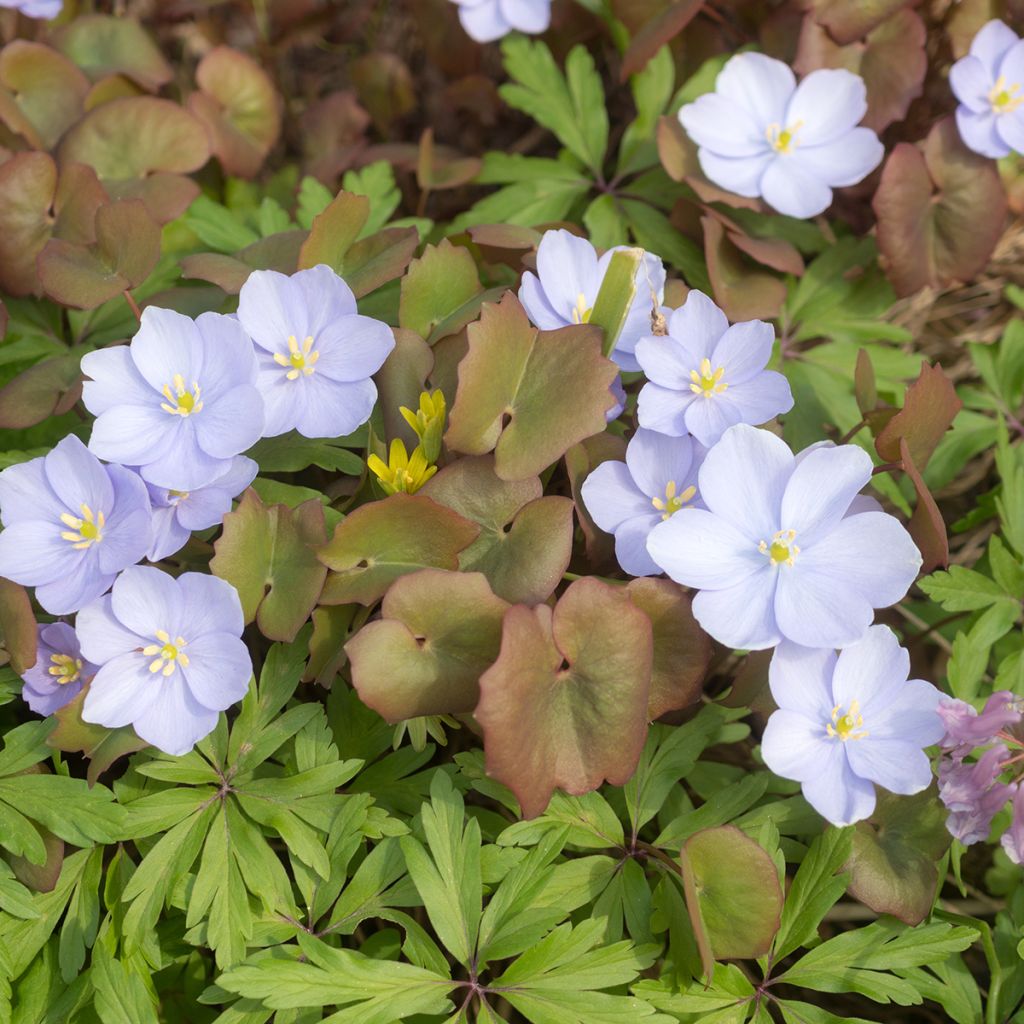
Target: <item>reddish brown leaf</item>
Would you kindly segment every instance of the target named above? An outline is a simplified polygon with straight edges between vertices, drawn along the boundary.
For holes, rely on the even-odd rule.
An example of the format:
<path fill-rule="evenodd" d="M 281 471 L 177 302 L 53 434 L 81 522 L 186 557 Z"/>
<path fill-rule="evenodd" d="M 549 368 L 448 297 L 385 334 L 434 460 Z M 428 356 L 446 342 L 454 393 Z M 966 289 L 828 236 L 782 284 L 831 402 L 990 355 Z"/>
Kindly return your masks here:
<path fill-rule="evenodd" d="M 918 500 L 907 528 L 922 554 L 921 572 L 927 573 L 939 567 L 944 568 L 949 564 L 948 536 L 942 515 L 921 474 L 915 464 L 906 438 L 901 437 L 899 442 L 901 466 L 914 484 Z"/>
<path fill-rule="evenodd" d="M 854 378 L 854 391 L 859 410 L 864 415 L 874 410 L 878 403 L 878 398 L 875 373 L 869 352 L 865 349 L 860 349 L 858 353 L 856 362 Z"/>
<path fill-rule="evenodd" d="M 51 235 L 53 222 L 50 212 L 57 184 L 57 166 L 46 153 L 29 152 L 18 154 L 0 164 L 0 287 L 12 296 L 26 296 L 38 291 L 36 258 Z"/>
<path fill-rule="evenodd" d="M 434 352 L 416 332 L 394 328 L 395 346 L 375 378 L 379 393 L 379 403 L 385 426 L 385 439 L 389 441 L 397 437 L 402 439 L 410 452 L 420 440 L 399 411 L 402 406 L 415 410 L 419 407 L 419 397 L 425 388 L 425 382 L 434 365 Z"/>
<path fill-rule="evenodd" d="M 771 319 L 779 315 L 787 293 L 785 282 L 775 276 L 755 269 L 747 263 L 717 217 L 708 215 L 701 218 L 704 234 L 705 255 L 715 300 L 731 320 Z"/>
<path fill-rule="evenodd" d="M 897 462 L 901 456 L 900 441 L 906 439 L 914 464 L 923 471 L 937 446 L 951 426 L 963 404 L 957 395 L 952 382 L 940 366 L 923 362 L 919 377 L 906 391 L 903 407 L 888 423 L 878 436 L 875 443 L 879 455 L 887 462 Z"/>
<path fill-rule="evenodd" d="M 353 244 L 344 255 L 338 272 L 345 280 L 357 298 L 361 298 L 385 284 L 402 276 L 409 264 L 419 244 L 419 236 L 415 227 L 393 228 L 384 229 Z"/>
<path fill-rule="evenodd" d="M 913 5 L 917 0 L 811 0 L 815 18 L 841 46 L 861 38 L 900 9 Z"/>
<path fill-rule="evenodd" d="M 666 10 L 643 25 L 633 37 L 624 55 L 619 81 L 626 82 L 631 75 L 641 70 L 662 46 L 666 45 L 688 25 L 704 6 L 703 0 L 675 0 Z"/>
<path fill-rule="evenodd" d="M 12 669 L 20 675 L 33 666 L 37 659 L 37 624 L 28 593 L 24 588 L 0 576 L 0 638 L 9 658 Z"/>
<path fill-rule="evenodd" d="M 80 353 L 66 356 L 58 356 L 39 362 L 12 379 L 0 389 L 0 429 L 24 429 L 41 422 L 57 411 L 66 395 L 73 392 L 77 396 L 80 392 L 81 375 L 79 366 L 81 357 Z"/>
<path fill-rule="evenodd" d="M 361 232 L 369 217 L 370 205 L 367 196 L 341 191 L 323 211 L 314 218 L 309 236 L 302 246 L 299 258 L 299 269 L 306 269 L 323 263 L 337 271 L 343 265 L 344 257 Z"/>

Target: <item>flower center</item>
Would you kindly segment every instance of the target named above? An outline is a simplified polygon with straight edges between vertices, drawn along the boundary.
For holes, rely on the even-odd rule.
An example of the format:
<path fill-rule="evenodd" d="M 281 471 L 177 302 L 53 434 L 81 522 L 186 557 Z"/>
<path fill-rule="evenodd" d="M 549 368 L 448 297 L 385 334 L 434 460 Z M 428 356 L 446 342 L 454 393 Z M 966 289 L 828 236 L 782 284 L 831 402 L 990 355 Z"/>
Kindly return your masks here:
<path fill-rule="evenodd" d="M 692 500 L 696 494 L 696 487 L 692 485 L 677 495 L 677 485 L 675 481 L 669 481 L 666 486 L 664 498 L 656 497 L 652 499 L 652 506 L 662 513 L 662 520 L 668 519 Z"/>
<path fill-rule="evenodd" d="M 858 700 L 853 700 L 845 714 L 839 715 L 843 708 L 838 705 L 832 709 L 830 722 L 826 724 L 826 733 L 831 738 L 837 738 L 844 742 L 848 740 L 860 740 L 868 737 L 868 732 L 863 730 L 864 720 L 859 711 L 859 704 Z"/>
<path fill-rule="evenodd" d="M 694 394 L 701 395 L 705 398 L 709 398 L 714 394 L 721 394 L 727 390 L 728 385 L 721 380 L 726 369 L 721 366 L 713 370 L 710 359 L 704 358 L 701 363 L 699 369 L 691 371 L 691 382 L 690 389 Z"/>
<path fill-rule="evenodd" d="M 994 113 L 999 114 L 1009 113 L 1017 109 L 1024 101 L 1024 96 L 1020 96 L 1021 85 L 1017 83 L 1007 84 L 1005 76 L 1000 75 L 989 93 L 988 98 Z"/>
<path fill-rule="evenodd" d="M 61 532 L 60 536 L 78 550 L 87 550 L 92 544 L 102 541 L 105 522 L 105 516 L 102 511 L 95 515 L 88 505 L 82 503 L 80 510 L 82 514 L 80 518 L 64 512 L 60 517 L 61 522 L 71 529 Z"/>
<path fill-rule="evenodd" d="M 48 671 L 49 675 L 56 677 L 56 682 L 60 685 L 65 685 L 75 682 L 79 679 L 84 664 L 81 660 L 65 654 L 54 654 L 49 657 L 52 664 Z"/>
<path fill-rule="evenodd" d="M 313 351 L 314 338 L 307 336 L 300 347 L 296 337 L 292 335 L 288 339 L 289 354 L 278 353 L 274 354 L 274 361 L 279 365 L 287 369 L 286 378 L 290 380 L 295 380 L 302 376 L 309 376 L 313 374 L 315 365 L 321 354 L 317 351 Z"/>
<path fill-rule="evenodd" d="M 585 324 L 589 323 L 593 311 L 592 307 L 587 308 L 585 295 L 582 292 L 578 294 L 576 304 L 572 312 L 572 319 L 574 324 Z"/>
<path fill-rule="evenodd" d="M 162 392 L 168 401 L 161 404 L 161 408 L 170 414 L 185 417 L 201 411 L 203 407 L 203 403 L 200 398 L 201 390 L 199 384 L 193 380 L 191 392 L 186 388 L 183 376 L 177 373 L 173 379 L 172 384 L 163 386 Z"/>
<path fill-rule="evenodd" d="M 803 126 L 803 121 L 797 121 L 793 125 L 784 127 L 777 122 L 769 125 L 766 130 L 766 139 L 777 153 L 788 154 L 798 145 L 797 138 L 798 132 Z"/>
<path fill-rule="evenodd" d="M 187 500 L 190 496 L 190 492 L 170 489 L 168 492 L 168 499 L 176 506 Z"/>
<path fill-rule="evenodd" d="M 187 641 L 180 636 L 171 641 L 169 633 L 163 630 L 158 630 L 155 634 L 157 643 L 149 645 L 142 650 L 143 655 L 154 658 L 149 667 L 149 671 L 154 674 L 161 671 L 164 677 L 172 676 L 177 666 L 187 667 L 189 663 L 189 657 L 181 651 L 187 645 Z"/>
<path fill-rule="evenodd" d="M 796 557 L 800 552 L 800 548 L 793 543 L 797 533 L 792 530 L 780 530 L 773 535 L 771 544 L 763 540 L 758 543 L 758 550 L 763 554 L 767 554 L 773 566 L 783 564 L 792 567 Z"/>

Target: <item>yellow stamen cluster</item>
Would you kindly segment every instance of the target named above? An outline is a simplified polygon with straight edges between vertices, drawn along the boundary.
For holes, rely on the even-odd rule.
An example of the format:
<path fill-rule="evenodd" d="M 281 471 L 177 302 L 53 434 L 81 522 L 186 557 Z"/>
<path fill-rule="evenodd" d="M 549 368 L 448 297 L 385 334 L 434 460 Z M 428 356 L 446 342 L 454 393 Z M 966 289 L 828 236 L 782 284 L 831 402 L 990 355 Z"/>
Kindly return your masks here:
<path fill-rule="evenodd" d="M 796 557 L 800 552 L 800 548 L 793 543 L 797 533 L 792 530 L 780 530 L 773 535 L 771 544 L 763 540 L 758 543 L 758 551 L 769 556 L 772 565 L 784 564 L 792 567 Z"/>
<path fill-rule="evenodd" d="M 60 517 L 61 522 L 70 529 L 59 534 L 63 539 L 71 543 L 76 550 L 87 550 L 94 543 L 99 543 L 103 538 L 103 530 L 105 526 L 105 514 L 101 511 L 95 514 L 87 504 L 80 505 L 81 517 L 76 517 L 68 513 L 63 513 Z"/>
<path fill-rule="evenodd" d="M 1024 96 L 1020 95 L 1021 84 L 1017 83 L 1007 84 L 1005 76 L 1000 75 L 987 96 L 994 113 L 999 114 L 1005 114 L 1015 111 L 1024 101 Z"/>
<path fill-rule="evenodd" d="M 52 664 L 48 670 L 48 674 L 55 677 L 58 685 L 66 685 L 79 680 L 83 666 L 82 660 L 65 654 L 54 654 L 49 657 Z"/>
<path fill-rule="evenodd" d="M 793 125 L 784 127 L 778 123 L 773 123 L 768 126 L 765 133 L 767 141 L 775 151 L 784 154 L 788 154 L 798 145 L 797 138 L 798 133 L 803 126 L 803 121 L 797 121 Z"/>
<path fill-rule="evenodd" d="M 441 439 L 444 432 L 446 420 L 446 404 L 443 392 L 439 389 L 432 392 L 425 391 L 420 394 L 418 410 L 414 411 L 404 406 L 399 409 L 402 416 L 416 434 L 428 463 L 436 462 L 441 452 Z"/>
<path fill-rule="evenodd" d="M 710 359 L 704 357 L 698 370 L 691 371 L 691 383 L 690 388 L 693 393 L 708 398 L 715 394 L 724 393 L 729 385 L 721 381 L 726 368 L 720 366 L 713 370 Z"/>
<path fill-rule="evenodd" d="M 437 471 L 437 465 L 430 465 L 421 447 L 417 445 L 410 456 L 402 440 L 397 438 L 390 443 L 389 461 L 386 465 L 377 455 L 370 455 L 367 461 L 368 468 L 376 475 L 382 488 L 387 494 L 404 493 L 416 493 Z"/>
<path fill-rule="evenodd" d="M 161 408 L 170 414 L 185 417 L 201 411 L 203 407 L 200 385 L 193 380 L 191 392 L 186 388 L 184 379 L 181 374 L 175 374 L 171 385 L 165 385 L 162 391 L 168 402 L 161 404 Z"/>
<path fill-rule="evenodd" d="M 843 715 L 839 715 L 842 708 L 838 705 L 832 709 L 830 722 L 826 724 L 826 732 L 829 737 L 839 739 L 844 742 L 848 740 L 858 740 L 868 737 L 868 732 L 863 730 L 864 721 L 859 709 L 859 702 L 855 699 L 850 705 L 848 712 Z"/>
<path fill-rule="evenodd" d="M 576 304 L 572 312 L 572 319 L 574 324 L 588 324 L 593 312 L 593 308 L 586 305 L 586 296 L 582 292 L 578 294 Z"/>
<path fill-rule="evenodd" d="M 301 376 L 309 376 L 313 374 L 315 365 L 321 354 L 317 351 L 313 351 L 314 338 L 307 336 L 300 347 L 296 337 L 292 335 L 288 339 L 289 356 L 279 352 L 274 355 L 274 360 L 278 365 L 288 368 L 286 375 L 287 380 L 297 380 Z"/>
<path fill-rule="evenodd" d="M 692 485 L 688 487 L 680 493 L 677 493 L 677 485 L 675 481 L 669 481 L 666 486 L 664 498 L 656 497 L 651 500 L 654 508 L 662 513 L 662 520 L 666 520 L 694 499 L 696 492 L 696 487 Z"/>
<path fill-rule="evenodd" d="M 154 674 L 161 672 L 164 677 L 168 677 L 172 675 L 178 665 L 186 668 L 189 664 L 189 657 L 181 650 L 187 645 L 187 641 L 180 636 L 176 637 L 172 643 L 168 632 L 159 629 L 155 634 L 158 643 L 146 646 L 142 651 L 145 656 L 154 658 L 149 667 L 149 671 Z"/>

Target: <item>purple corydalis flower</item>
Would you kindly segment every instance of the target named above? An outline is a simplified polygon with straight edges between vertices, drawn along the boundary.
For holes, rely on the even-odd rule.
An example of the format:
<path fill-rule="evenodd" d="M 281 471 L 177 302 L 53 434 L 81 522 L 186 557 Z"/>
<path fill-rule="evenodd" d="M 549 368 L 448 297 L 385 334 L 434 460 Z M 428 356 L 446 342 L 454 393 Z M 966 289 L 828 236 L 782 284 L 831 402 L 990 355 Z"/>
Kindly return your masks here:
<path fill-rule="evenodd" d="M 545 231 L 537 250 L 537 274 L 524 272 L 518 297 L 534 325 L 543 330 L 556 330 L 564 327 L 588 322 L 613 254 L 624 246 L 610 250 L 600 257 L 592 244 L 564 229 Z M 651 331 L 651 313 L 663 300 L 666 273 L 661 260 L 646 252 L 636 278 L 637 291 L 611 357 L 626 372 L 635 372 L 641 368 L 633 354 L 638 340 Z"/>
<path fill-rule="evenodd" d="M 1014 787 L 1000 782 L 998 777 L 1007 759 L 1007 748 L 1000 743 L 987 750 L 976 762 L 964 762 L 960 757 L 944 758 L 938 768 L 939 797 L 950 811 L 946 824 L 951 835 L 965 845 L 971 845 L 987 838 L 994 817 L 1014 794 Z"/>
<path fill-rule="evenodd" d="M 17 10 L 28 17 L 42 19 L 54 19 L 61 13 L 63 6 L 63 0 L 0 0 L 0 8 L 12 8 Z"/>
<path fill-rule="evenodd" d="M 774 653 L 769 672 L 770 687 L 779 709 L 771 715 L 762 738 L 762 755 L 766 765 L 779 776 L 800 782 L 805 799 L 826 819 L 837 826 L 847 825 L 870 816 L 875 807 L 875 784 L 897 794 L 911 795 L 927 788 L 932 778 L 930 762 L 922 749 L 938 742 L 944 729 L 935 709 L 942 695 L 930 682 L 909 678 L 910 658 L 888 626 L 871 626 L 861 640 L 838 653 L 783 644 Z"/>
<path fill-rule="evenodd" d="M 960 103 L 956 111 L 956 121 L 961 137 L 968 148 L 986 157 L 1001 158 L 1013 151 L 1024 152 L 1024 43 L 1012 30 L 999 20 L 991 20 L 979 31 L 972 41 L 969 54 L 956 62 L 950 72 L 950 87 Z"/>
<path fill-rule="evenodd" d="M 905 528 L 893 517 L 881 511 L 851 512 L 851 506 L 873 472 L 870 456 L 854 445 L 818 448 L 798 459 L 781 439 L 767 431 L 740 424 L 729 429 L 704 459 L 697 484 L 707 510 L 696 509 L 655 526 L 648 539 L 648 553 L 676 582 L 698 589 L 692 611 L 705 631 L 720 642 L 737 649 L 766 649 L 786 639 L 806 647 L 839 648 L 860 640 L 873 619 L 873 609 L 892 605 L 903 597 L 920 569 L 921 555 Z"/>
<path fill-rule="evenodd" d="M 192 532 L 220 524 L 227 513 L 231 511 L 233 499 L 250 485 L 258 472 L 258 464 L 245 456 L 236 456 L 231 462 L 228 470 L 205 486 L 189 491 L 173 490 L 147 485 L 153 508 L 153 542 L 146 557 L 155 563 L 177 552 L 186 544 Z"/>
<path fill-rule="evenodd" d="M 240 638 L 244 623 L 238 592 L 228 583 L 206 574 L 186 573 L 176 579 L 153 567 L 135 567 L 125 570 L 114 584 L 111 594 L 83 608 L 76 624 L 83 654 L 99 666 L 81 709 L 83 720 L 113 728 L 132 725 L 139 737 L 168 754 L 183 755 L 215 728 L 219 712 L 245 697 L 252 669 L 249 653 Z"/>
<path fill-rule="evenodd" d="M 608 461 L 600 464 L 585 480 L 581 492 L 583 501 L 594 522 L 604 531 L 614 534 L 616 555 L 622 570 L 634 576 L 656 575 L 662 571 L 647 552 L 646 541 L 651 529 L 681 510 L 702 506 L 697 491 L 697 474 L 705 451 L 689 437 L 671 437 L 640 428 L 626 447 L 626 462 Z"/>
<path fill-rule="evenodd" d="M 24 682 L 22 695 L 32 711 L 44 716 L 50 715 L 71 701 L 96 672 L 97 667 L 82 657 L 79 641 L 74 629 L 66 623 L 60 622 L 42 626 L 39 631 L 36 664 L 21 675 Z"/>
<path fill-rule="evenodd" d="M 0 574 L 22 585 L 36 587 L 36 597 L 42 607 L 55 616 L 72 613 L 107 590 L 120 570 L 143 558 L 151 542 L 151 507 L 144 482 L 134 473 L 120 466 L 105 466 L 73 435 L 64 438 L 47 456 L 9 467 L 0 474 Z"/>
<path fill-rule="evenodd" d="M 832 189 L 858 183 L 880 164 L 885 150 L 873 130 L 857 126 L 867 110 L 866 91 L 862 78 L 843 69 L 822 69 L 811 72 L 798 85 L 791 69 L 783 62 L 758 53 L 738 53 L 727 62 L 717 78 L 714 91 L 681 108 L 678 119 L 698 147 L 698 157 L 704 174 L 718 186 L 745 197 L 761 197 L 780 213 L 799 218 L 814 217 L 832 204 Z"/>
<path fill-rule="evenodd" d="M 966 701 L 950 698 L 945 699 L 940 706 L 939 712 L 946 726 L 946 734 L 942 741 L 943 748 L 963 757 L 975 747 L 991 742 L 999 732 L 1020 722 L 1022 718 L 1020 697 L 1009 691 L 997 691 L 989 697 L 981 714 Z"/>
<path fill-rule="evenodd" d="M 351 433 L 369 418 L 378 395 L 372 379 L 396 344 L 390 328 L 380 321 L 358 314 L 355 297 L 346 283 L 330 267 L 320 265 L 289 276 L 273 271 L 254 271 L 240 290 L 238 319 L 256 345 L 259 368 L 258 385 L 266 405 L 266 423 L 263 436 L 277 436 L 295 428 L 303 436 L 333 438 Z"/>
<path fill-rule="evenodd" d="M 471 38 L 480 43 L 492 42 L 503 37 L 514 30 L 529 34 L 538 34 L 546 31 L 550 24 L 551 0 L 451 0 L 459 6 L 459 17 L 465 31 Z"/>
<path fill-rule="evenodd" d="M 1013 788 L 1013 816 L 1011 825 L 1001 838 L 1001 844 L 1009 859 L 1015 864 L 1020 865 L 1024 860 L 1024 788 L 1018 783 Z"/>
<path fill-rule="evenodd" d="M 122 465 L 137 466 L 143 479 L 160 487 L 190 490 L 207 484 L 230 469 L 232 458 L 259 439 L 263 425 L 262 399 L 255 386 L 256 363 L 251 344 L 236 319 L 207 312 L 194 321 L 171 310 L 149 307 L 143 311 L 140 327 L 131 344 L 90 353 L 82 359 L 82 371 L 93 379 L 84 383 L 83 402 L 97 417 L 88 446 L 100 457 Z"/>
<path fill-rule="evenodd" d="M 730 326 L 724 313 L 703 293 L 691 290 L 684 305 L 670 314 L 668 335 L 643 337 L 636 345 L 635 358 L 649 381 L 639 392 L 638 417 L 641 426 L 678 437 L 691 432 L 705 448 L 714 445 L 727 428 L 738 423 L 761 424 L 793 407 L 793 396 L 788 382 L 782 374 L 764 369 L 771 356 L 775 336 L 773 328 L 763 321 L 749 321 Z"/>

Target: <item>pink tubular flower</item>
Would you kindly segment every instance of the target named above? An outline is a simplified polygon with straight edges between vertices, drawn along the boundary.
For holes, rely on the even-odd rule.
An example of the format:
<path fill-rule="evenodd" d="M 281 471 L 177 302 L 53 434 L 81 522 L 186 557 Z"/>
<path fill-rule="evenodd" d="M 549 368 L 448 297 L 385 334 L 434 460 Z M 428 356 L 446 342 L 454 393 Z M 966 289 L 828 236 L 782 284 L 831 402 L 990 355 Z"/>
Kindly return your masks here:
<path fill-rule="evenodd" d="M 953 751 L 955 756 L 963 757 L 974 748 L 993 741 L 1001 730 L 1020 722 L 1022 717 L 1020 702 L 1016 695 L 1009 691 L 997 691 L 989 697 L 981 714 L 965 701 L 947 697 L 939 706 L 938 712 L 946 728 L 946 734 L 941 742 L 943 749 Z"/>
<path fill-rule="evenodd" d="M 1007 758 L 1007 748 L 1000 743 L 984 753 L 976 762 L 966 763 L 959 757 L 952 757 L 939 765 L 939 797 L 951 812 L 947 820 L 947 830 L 965 846 L 987 839 L 993 818 L 1014 793 L 1014 786 L 1001 783 L 998 778 Z"/>

